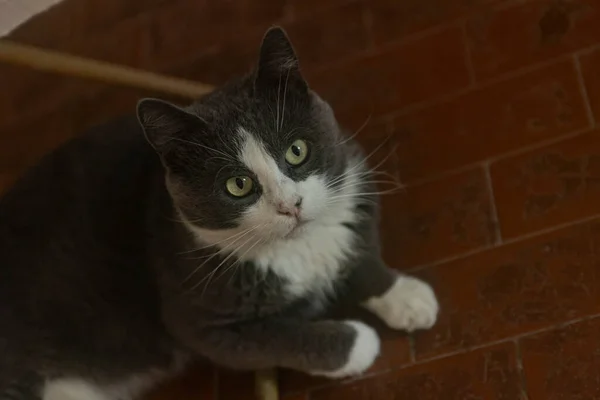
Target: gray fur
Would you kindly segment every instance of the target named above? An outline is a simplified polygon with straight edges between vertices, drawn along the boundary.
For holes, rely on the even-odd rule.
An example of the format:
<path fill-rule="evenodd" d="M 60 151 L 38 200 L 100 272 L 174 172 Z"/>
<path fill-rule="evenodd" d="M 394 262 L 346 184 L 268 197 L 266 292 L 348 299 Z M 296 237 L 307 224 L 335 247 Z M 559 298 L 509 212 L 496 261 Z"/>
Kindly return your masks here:
<path fill-rule="evenodd" d="M 214 258 L 187 280 L 201 262 L 215 252 L 214 248 L 201 249 L 181 218 L 205 228 L 220 229 L 235 226 L 237 217 L 261 196 L 260 191 L 242 201 L 231 199 L 221 189 L 223 181 L 238 169 L 210 149 L 226 153 L 240 144 L 234 128 L 243 125 L 259 136 L 268 151 L 292 180 L 301 180 L 319 171 L 332 182 L 342 173 L 350 158 L 361 154 L 353 140 L 337 145 L 344 137 L 328 105 L 318 98 L 303 81 L 292 47 L 282 31 L 274 28 L 265 36 L 258 68 L 247 76 L 239 78 L 183 109 L 157 100 L 142 100 L 137 111 L 143 130 L 133 116 L 103 125 L 59 148 L 27 173 L 0 201 L 0 399 L 39 399 L 45 381 L 76 376 L 104 388 L 149 371 L 172 371 L 179 361 L 198 355 L 230 368 L 249 369 L 279 366 L 304 371 L 334 371 L 346 363 L 357 333 L 345 323 L 321 319 L 337 300 L 348 297 L 358 302 L 383 294 L 393 283 L 396 275 L 384 266 L 379 255 L 376 197 L 361 197 L 354 210 L 361 218 L 344 225 L 355 237 L 355 246 L 330 294 L 309 291 L 302 297 L 289 297 L 281 278 L 270 272 L 259 271 L 251 260 L 212 278 L 209 284 L 191 288 L 214 270 L 224 256 Z M 280 156 L 295 132 L 300 132 L 314 144 L 309 162 L 297 169 L 289 169 Z M 286 87 L 285 117 L 277 129 L 275 109 L 283 77 Z M 365 181 L 363 191 L 373 191 Z"/>

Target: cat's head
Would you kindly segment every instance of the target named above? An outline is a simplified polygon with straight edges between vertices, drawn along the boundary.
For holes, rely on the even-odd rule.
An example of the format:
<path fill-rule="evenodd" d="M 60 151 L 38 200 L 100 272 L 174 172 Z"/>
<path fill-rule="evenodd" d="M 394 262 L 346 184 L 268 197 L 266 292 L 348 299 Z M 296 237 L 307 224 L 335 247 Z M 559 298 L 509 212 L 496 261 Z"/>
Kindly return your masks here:
<path fill-rule="evenodd" d="M 208 244 L 244 248 L 256 241 L 262 243 L 294 237 L 313 223 L 327 217 L 339 207 L 341 176 L 347 169 L 349 154 L 342 142 L 343 136 L 330 107 L 309 88 L 300 71 L 297 57 L 287 36 L 280 28 L 272 28 L 266 34 L 261 45 L 258 65 L 252 73 L 220 88 L 188 107 L 182 108 L 159 100 L 145 99 L 138 104 L 138 117 L 149 141 L 159 154 L 166 169 L 168 188 L 184 221 Z"/>

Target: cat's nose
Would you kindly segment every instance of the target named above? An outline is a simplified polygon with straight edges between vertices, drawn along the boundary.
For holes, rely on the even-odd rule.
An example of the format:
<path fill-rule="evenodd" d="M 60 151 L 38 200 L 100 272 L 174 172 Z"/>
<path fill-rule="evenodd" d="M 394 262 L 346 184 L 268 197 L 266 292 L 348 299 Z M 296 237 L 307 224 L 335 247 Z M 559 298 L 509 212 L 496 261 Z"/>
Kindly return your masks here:
<path fill-rule="evenodd" d="M 302 202 L 302 198 L 298 198 L 293 205 L 289 205 L 283 202 L 279 202 L 276 206 L 278 214 L 292 217 L 299 218 L 301 209 Z"/>

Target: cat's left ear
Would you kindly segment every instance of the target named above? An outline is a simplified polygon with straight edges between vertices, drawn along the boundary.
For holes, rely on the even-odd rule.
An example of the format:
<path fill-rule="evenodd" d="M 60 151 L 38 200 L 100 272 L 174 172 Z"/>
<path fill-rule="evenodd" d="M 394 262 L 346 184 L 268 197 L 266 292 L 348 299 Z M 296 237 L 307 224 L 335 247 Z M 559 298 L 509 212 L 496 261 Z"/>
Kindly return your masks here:
<path fill-rule="evenodd" d="M 175 105 L 159 99 L 146 98 L 140 101 L 137 106 L 137 116 L 148 142 L 154 147 L 159 154 L 164 155 L 181 145 L 181 140 L 189 134 L 200 131 L 205 128 L 204 123 L 200 118 Z"/>
<path fill-rule="evenodd" d="M 277 88 L 291 85 L 298 89 L 307 90 L 308 86 L 300 71 L 298 59 L 291 43 L 287 35 L 283 29 L 279 27 L 273 27 L 268 30 L 263 39 L 261 46 L 259 59 L 255 81 L 255 88 Z"/>

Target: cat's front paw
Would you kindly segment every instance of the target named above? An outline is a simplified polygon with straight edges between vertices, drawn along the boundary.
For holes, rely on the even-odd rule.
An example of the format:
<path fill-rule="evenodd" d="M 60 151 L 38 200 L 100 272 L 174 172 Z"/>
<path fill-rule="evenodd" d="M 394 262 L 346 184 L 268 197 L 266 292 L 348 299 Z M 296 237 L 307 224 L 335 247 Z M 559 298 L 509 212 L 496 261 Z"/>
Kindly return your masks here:
<path fill-rule="evenodd" d="M 355 331 L 354 341 L 348 353 L 346 362 L 341 368 L 331 371 L 312 371 L 311 374 L 332 378 L 341 378 L 360 375 L 370 368 L 378 356 L 380 351 L 380 340 L 378 335 L 374 329 L 364 323 L 357 321 L 348 321 L 343 322 Z"/>
<path fill-rule="evenodd" d="M 432 327 L 436 323 L 439 306 L 435 294 L 430 285 L 416 278 L 405 276 L 399 276 L 390 289 L 380 297 L 375 297 L 368 300 L 364 305 L 368 309 L 380 317 L 391 328 L 404 330 L 410 332 L 420 329 L 427 329 Z"/>

